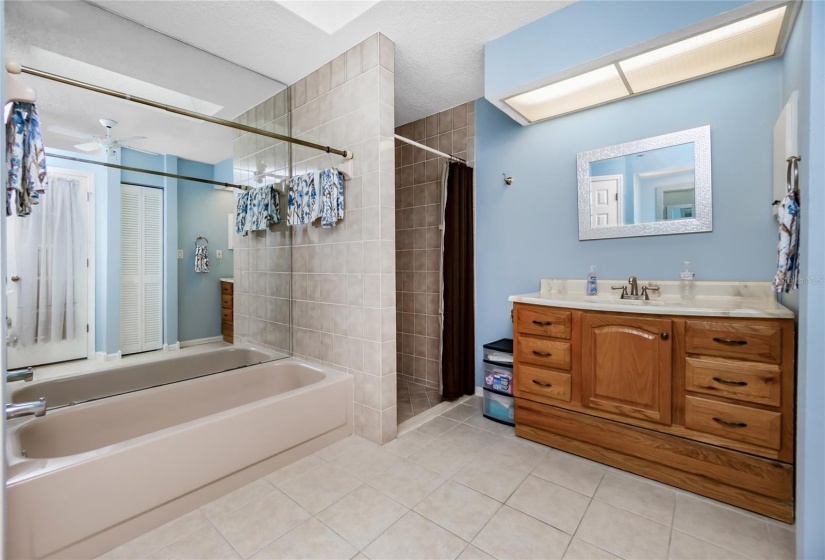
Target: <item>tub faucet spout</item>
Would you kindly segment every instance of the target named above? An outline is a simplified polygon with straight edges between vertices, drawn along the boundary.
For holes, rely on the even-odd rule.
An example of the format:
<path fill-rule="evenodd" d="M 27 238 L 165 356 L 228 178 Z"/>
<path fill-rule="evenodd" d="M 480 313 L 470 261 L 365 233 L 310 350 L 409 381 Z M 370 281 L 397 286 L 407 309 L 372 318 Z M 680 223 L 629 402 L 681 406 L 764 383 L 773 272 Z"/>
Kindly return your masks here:
<path fill-rule="evenodd" d="M 30 366 L 25 368 L 13 370 L 6 371 L 6 381 L 9 382 L 23 381 L 28 382 L 32 381 L 34 373 L 33 367 Z"/>
<path fill-rule="evenodd" d="M 37 401 L 22 403 L 10 403 L 6 404 L 6 420 L 23 416 L 32 415 L 39 417 L 46 415 L 46 403 L 45 398 L 42 397 Z"/>

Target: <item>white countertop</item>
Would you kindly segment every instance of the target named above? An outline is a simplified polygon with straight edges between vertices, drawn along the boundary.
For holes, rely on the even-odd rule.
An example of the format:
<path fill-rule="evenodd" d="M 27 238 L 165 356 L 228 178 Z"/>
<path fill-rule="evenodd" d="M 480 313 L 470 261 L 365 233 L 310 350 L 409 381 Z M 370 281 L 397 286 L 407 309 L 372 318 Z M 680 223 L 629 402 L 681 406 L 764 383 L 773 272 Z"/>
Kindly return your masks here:
<path fill-rule="evenodd" d="M 639 293 L 643 286 L 659 286 L 660 292 L 650 292 L 650 300 L 621 300 L 621 290 L 611 290 L 612 286 L 628 285 L 626 280 L 597 280 L 598 296 L 586 296 L 586 281 L 577 279 L 542 279 L 540 292 L 510 296 L 508 301 L 547 306 L 593 310 L 648 314 L 667 314 L 697 316 L 717 316 L 763 318 L 794 318 L 794 313 L 776 301 L 770 282 L 734 282 L 694 281 L 695 298 L 686 300 L 680 297 L 680 281 L 639 281 Z"/>

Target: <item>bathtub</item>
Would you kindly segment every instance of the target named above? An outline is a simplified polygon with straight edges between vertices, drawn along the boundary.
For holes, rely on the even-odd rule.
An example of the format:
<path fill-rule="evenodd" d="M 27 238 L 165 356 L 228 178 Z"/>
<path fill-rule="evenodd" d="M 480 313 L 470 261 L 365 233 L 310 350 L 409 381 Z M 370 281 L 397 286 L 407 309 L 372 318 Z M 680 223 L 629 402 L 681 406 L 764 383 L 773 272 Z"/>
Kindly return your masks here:
<path fill-rule="evenodd" d="M 172 383 L 274 360 L 284 356 L 272 352 L 249 347 L 235 346 L 179 356 L 146 362 L 116 366 L 98 371 L 28 383 L 12 393 L 11 401 L 15 403 L 34 401 L 44 396 L 48 408 L 52 409 Z"/>
<path fill-rule="evenodd" d="M 8 558 L 93 558 L 157 526 L 349 435 L 352 431 L 353 380 L 350 375 L 307 365 L 291 358 L 124 394 L 51 411 L 45 417 L 16 419 L 8 422 L 7 452 Z"/>

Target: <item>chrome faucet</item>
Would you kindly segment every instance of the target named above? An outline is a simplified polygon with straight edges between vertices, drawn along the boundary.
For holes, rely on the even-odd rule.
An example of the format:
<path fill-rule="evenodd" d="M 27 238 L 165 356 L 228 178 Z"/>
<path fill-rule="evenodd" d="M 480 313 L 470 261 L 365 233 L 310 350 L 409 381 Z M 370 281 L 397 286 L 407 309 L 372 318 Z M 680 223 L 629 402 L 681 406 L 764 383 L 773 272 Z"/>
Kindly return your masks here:
<path fill-rule="evenodd" d="M 659 291 L 659 287 L 643 286 L 642 289 L 641 294 L 639 294 L 638 281 L 637 277 L 632 276 L 627 280 L 630 287 L 629 293 L 628 290 L 628 286 L 612 286 L 612 290 L 623 290 L 619 299 L 644 300 L 650 300 L 649 292 L 654 291 Z"/>
<path fill-rule="evenodd" d="M 36 417 L 43 417 L 46 413 L 46 403 L 45 398 L 42 397 L 37 401 L 22 403 L 10 403 L 6 404 L 6 420 L 29 415 L 33 415 Z"/>
<path fill-rule="evenodd" d="M 32 366 L 20 369 L 12 370 L 6 372 L 6 382 L 11 382 L 22 381 L 29 382 L 33 380 L 34 371 Z"/>

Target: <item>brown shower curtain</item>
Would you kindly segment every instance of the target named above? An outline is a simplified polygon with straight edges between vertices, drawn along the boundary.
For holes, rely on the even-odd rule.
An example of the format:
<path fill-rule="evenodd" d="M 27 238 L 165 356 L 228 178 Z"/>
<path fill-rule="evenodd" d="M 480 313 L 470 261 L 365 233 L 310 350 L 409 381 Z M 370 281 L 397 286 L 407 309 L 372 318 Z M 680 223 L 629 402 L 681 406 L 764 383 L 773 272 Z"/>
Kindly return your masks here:
<path fill-rule="evenodd" d="M 442 394 L 445 399 L 454 399 L 466 394 L 473 394 L 475 390 L 474 313 L 474 264 L 473 169 L 462 163 L 451 162 L 448 167 L 445 188 L 446 200 L 445 204 L 442 271 L 443 277 L 443 323 L 441 367 L 442 371 Z"/>

